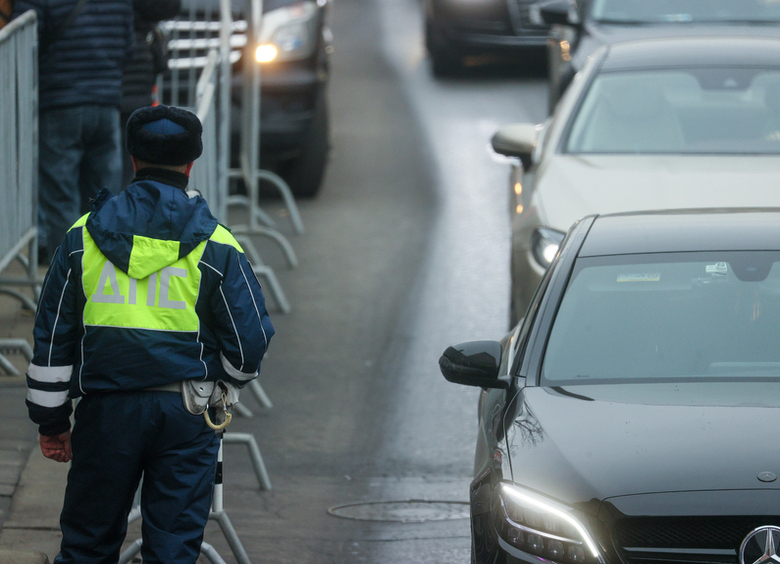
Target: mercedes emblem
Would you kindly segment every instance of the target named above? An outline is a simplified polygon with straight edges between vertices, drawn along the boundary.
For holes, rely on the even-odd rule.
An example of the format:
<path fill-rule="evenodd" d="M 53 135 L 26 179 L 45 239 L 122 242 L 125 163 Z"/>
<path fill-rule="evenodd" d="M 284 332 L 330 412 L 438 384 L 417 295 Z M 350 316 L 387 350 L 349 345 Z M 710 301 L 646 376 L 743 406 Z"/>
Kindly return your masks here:
<path fill-rule="evenodd" d="M 780 564 L 780 555 L 778 555 L 778 544 L 780 544 L 780 527 L 772 526 L 762 526 L 750 532 L 745 538 L 740 546 L 739 555 L 739 564 Z"/>

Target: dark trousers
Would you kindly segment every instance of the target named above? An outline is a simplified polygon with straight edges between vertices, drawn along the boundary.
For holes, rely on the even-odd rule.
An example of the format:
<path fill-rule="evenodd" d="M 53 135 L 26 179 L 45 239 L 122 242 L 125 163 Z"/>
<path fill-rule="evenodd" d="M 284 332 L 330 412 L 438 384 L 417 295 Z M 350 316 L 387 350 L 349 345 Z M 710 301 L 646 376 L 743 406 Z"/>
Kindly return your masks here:
<path fill-rule="evenodd" d="M 77 106 L 73 107 L 48 109 L 39 114 L 39 244 L 50 256 L 61 243 L 67 231 L 80 216 L 89 211 L 88 202 L 104 186 L 114 194 L 121 192 L 122 170 L 120 136 L 119 109 L 115 107 L 93 106 Z"/>
<path fill-rule="evenodd" d="M 78 404 L 72 437 L 73 457 L 60 521 L 63 535 L 60 553 L 53 564 L 116 564 L 127 529 L 127 519 L 142 475 L 141 496 L 143 546 L 141 553 L 144 564 L 194 564 L 198 557 L 205 527 L 209 515 L 217 462 L 218 437 L 206 424 L 203 417 L 191 415 L 184 410 L 180 394 L 166 391 L 147 391 L 98 394 L 84 397 Z"/>

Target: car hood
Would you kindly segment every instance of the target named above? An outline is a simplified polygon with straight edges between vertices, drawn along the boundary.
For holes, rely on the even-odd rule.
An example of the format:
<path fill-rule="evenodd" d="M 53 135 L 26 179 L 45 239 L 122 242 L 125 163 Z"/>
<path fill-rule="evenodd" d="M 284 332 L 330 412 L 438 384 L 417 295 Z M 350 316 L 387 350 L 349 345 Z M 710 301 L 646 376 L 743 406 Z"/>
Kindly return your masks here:
<path fill-rule="evenodd" d="M 580 156 L 555 154 L 541 163 L 532 196 L 532 204 L 538 211 L 543 224 L 565 232 L 577 220 L 587 215 L 644 210 L 664 209 L 780 206 L 780 156 L 754 156 L 606 155 Z"/>
<path fill-rule="evenodd" d="M 590 54 L 602 45 L 610 45 L 622 42 L 657 38 L 723 36 L 771 37 L 780 37 L 780 26 L 774 25 L 750 25 L 735 23 L 654 23 L 630 25 L 606 24 L 587 21 L 577 47 L 572 58 L 572 64 L 576 70 L 581 70 Z"/>
<path fill-rule="evenodd" d="M 710 383 L 703 384 L 639 384 L 572 386 L 564 388 L 529 387 L 522 390 L 521 413 L 508 416 L 514 423 L 507 434 L 513 481 L 574 506 L 595 508 L 600 505 L 594 501 L 610 500 L 617 507 L 629 508 L 637 505 L 617 499 L 639 500 L 639 509 L 655 499 L 667 515 L 675 515 L 673 492 L 684 492 L 690 497 L 696 492 L 746 492 L 771 493 L 776 500 L 779 483 L 761 481 L 759 474 L 780 470 L 780 449 L 775 448 L 776 430 L 780 424 L 777 383 Z M 691 509 L 683 503 L 676 509 L 682 513 Z M 719 496 L 708 495 L 703 499 L 715 499 Z"/>

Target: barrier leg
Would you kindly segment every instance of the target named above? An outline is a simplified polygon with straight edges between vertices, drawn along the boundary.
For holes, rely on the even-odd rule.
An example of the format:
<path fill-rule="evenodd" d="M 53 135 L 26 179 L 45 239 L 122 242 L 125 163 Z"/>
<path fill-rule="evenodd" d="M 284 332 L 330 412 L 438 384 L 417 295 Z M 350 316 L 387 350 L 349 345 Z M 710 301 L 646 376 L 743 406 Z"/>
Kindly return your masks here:
<path fill-rule="evenodd" d="M 269 409 L 273 407 L 271 401 L 264 391 L 259 383 L 256 378 L 250 382 L 249 387 L 250 390 L 263 408 Z"/>
<path fill-rule="evenodd" d="M 211 512 L 208 519 L 217 521 L 235 557 L 239 564 L 251 564 L 249 558 L 228 517 L 223 508 L 223 491 L 222 472 L 223 450 L 225 435 L 223 434 L 220 441 L 220 445 L 218 453 L 218 471 L 217 471 Z"/>
<path fill-rule="evenodd" d="M 7 294 L 17 299 L 22 303 L 22 307 L 28 311 L 35 312 L 37 308 L 36 302 L 28 296 L 16 290 L 4 287 L 0 287 L 0 293 Z M 36 301 L 37 299 L 37 290 L 36 292 Z"/>
<path fill-rule="evenodd" d="M 12 376 L 16 376 L 17 377 L 21 375 L 14 365 L 9 361 L 0 353 L 0 367 L 8 374 Z"/>
<path fill-rule="evenodd" d="M 26 339 L 0 339 L 0 367 L 8 374 L 15 376 L 21 375 L 14 365 L 3 356 L 2 353 L 11 354 L 23 354 L 28 362 L 32 360 L 32 348 Z"/>
<path fill-rule="evenodd" d="M 244 248 L 249 256 L 250 261 L 254 272 L 257 276 L 263 277 L 266 282 L 269 293 L 273 298 L 282 312 L 287 313 L 291 312 L 291 307 L 281 286 L 272 268 L 263 264 L 251 240 L 244 236 L 236 235 L 236 239 Z"/>
<path fill-rule="evenodd" d="M 269 476 L 264 464 L 260 450 L 256 440 L 254 436 L 248 433 L 234 433 L 230 432 L 223 435 L 223 443 L 245 444 L 249 450 L 250 460 L 252 462 L 261 490 L 271 490 L 271 484 Z"/>
<path fill-rule="evenodd" d="M 124 551 L 121 554 L 116 564 L 128 564 L 133 558 L 139 554 L 141 549 L 142 543 L 142 539 L 137 539 Z"/>
<path fill-rule="evenodd" d="M 226 564 L 225 562 L 213 547 L 209 544 L 204 541 L 201 545 L 201 554 L 207 558 L 211 564 Z"/>
<path fill-rule="evenodd" d="M 260 169 L 256 171 L 258 179 L 267 181 L 274 185 L 283 197 L 290 216 L 290 219 L 296 233 L 300 235 L 304 233 L 304 227 L 298 209 L 297 204 L 291 191 L 287 183 L 279 175 L 267 170 Z"/>
<path fill-rule="evenodd" d="M 241 224 L 231 226 L 231 231 L 234 235 L 255 236 L 260 236 L 268 238 L 277 243 L 283 252 L 287 261 L 289 269 L 298 267 L 298 259 L 292 246 L 288 240 L 282 234 L 275 230 L 261 226 L 251 227 Z"/>
<path fill-rule="evenodd" d="M 265 180 L 274 186 L 280 193 L 285 203 L 292 226 L 296 234 L 303 234 L 305 230 L 303 224 L 297 205 L 291 190 L 285 181 L 278 175 L 270 171 L 262 169 L 257 169 L 256 174 L 257 180 Z M 240 205 L 245 206 L 256 219 L 269 227 L 273 227 L 275 223 L 271 217 L 266 213 L 255 203 L 251 202 L 250 198 L 246 196 L 230 196 L 228 205 Z M 229 169 L 229 176 L 232 178 L 243 178 L 245 173 L 240 169 Z"/>
<path fill-rule="evenodd" d="M 253 412 L 242 403 L 238 403 L 234 405 L 234 409 L 237 415 L 247 417 L 252 417 L 254 416 Z"/>

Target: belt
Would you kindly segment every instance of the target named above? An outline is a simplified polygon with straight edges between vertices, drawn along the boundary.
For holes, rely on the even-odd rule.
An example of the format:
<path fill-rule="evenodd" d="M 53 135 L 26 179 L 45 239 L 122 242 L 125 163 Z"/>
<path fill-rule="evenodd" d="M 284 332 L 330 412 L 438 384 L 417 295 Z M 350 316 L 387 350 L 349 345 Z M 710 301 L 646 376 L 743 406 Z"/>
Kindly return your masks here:
<path fill-rule="evenodd" d="M 175 382 L 167 384 L 143 389 L 142 391 L 161 391 L 181 393 L 182 389 L 182 382 Z"/>

